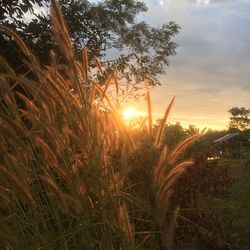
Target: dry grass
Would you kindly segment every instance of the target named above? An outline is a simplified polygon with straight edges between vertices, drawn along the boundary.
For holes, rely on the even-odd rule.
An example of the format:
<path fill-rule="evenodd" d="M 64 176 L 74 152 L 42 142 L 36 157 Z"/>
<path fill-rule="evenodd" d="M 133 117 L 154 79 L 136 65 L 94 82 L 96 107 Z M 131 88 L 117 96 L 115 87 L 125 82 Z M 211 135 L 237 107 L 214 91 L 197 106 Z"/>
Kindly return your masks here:
<path fill-rule="evenodd" d="M 163 118 L 161 121 L 157 134 L 155 140 L 155 146 L 158 147 L 160 146 L 161 142 L 161 140 L 164 128 L 167 122 L 168 117 L 171 109 L 173 105 L 175 97 L 173 97 L 169 104 L 170 105 L 168 105 Z"/>
<path fill-rule="evenodd" d="M 26 44 L 12 30 L 1 28 L 2 32 L 14 38 L 20 49 L 29 59 L 23 63 L 29 67 L 30 75 L 19 75 L 1 58 L 0 63 L 4 70 L 0 76 L 1 81 L 0 90 L 0 136 L 1 162 L 0 193 L 1 198 L 0 209 L 0 248 L 25 249 L 34 247 L 41 249 L 135 249 L 153 238 L 150 233 L 142 238 L 135 237 L 134 211 L 128 211 L 135 198 L 127 190 L 126 182 L 133 165 L 131 158 L 136 148 L 130 132 L 121 119 L 117 106 L 119 87 L 116 70 L 112 71 L 103 83 L 91 76 L 87 49 L 83 49 L 82 62 L 77 61 L 71 46 L 71 38 L 56 1 L 53 0 L 51 9 L 53 36 L 66 57 L 66 65 L 60 65 L 55 54 L 51 52 L 51 66 L 42 68 Z M 157 208 L 157 221 L 152 217 L 151 223 L 160 223 L 164 218 L 172 192 L 172 187 L 181 174 L 191 165 L 193 161 L 178 162 L 179 157 L 185 148 L 199 138 L 202 134 L 189 138 L 180 144 L 170 153 L 165 147 L 157 164 L 150 170 L 150 179 L 153 185 L 151 201 L 153 199 Z M 172 98 L 155 139 L 155 146 L 159 149 L 164 126 L 175 98 Z M 148 120 L 149 135 L 153 136 L 152 119 L 152 110 L 149 92 L 147 90 Z M 108 94 L 108 89 L 111 85 L 115 86 L 117 96 L 114 101 Z M 102 74 L 105 70 L 99 60 L 95 58 L 96 67 Z M 16 85 L 20 86 L 19 91 L 13 90 Z M 6 230 L 2 230 L 3 225 L 7 225 Z M 176 223 L 177 215 L 172 220 Z M 155 211 L 151 206 L 152 215 Z"/>

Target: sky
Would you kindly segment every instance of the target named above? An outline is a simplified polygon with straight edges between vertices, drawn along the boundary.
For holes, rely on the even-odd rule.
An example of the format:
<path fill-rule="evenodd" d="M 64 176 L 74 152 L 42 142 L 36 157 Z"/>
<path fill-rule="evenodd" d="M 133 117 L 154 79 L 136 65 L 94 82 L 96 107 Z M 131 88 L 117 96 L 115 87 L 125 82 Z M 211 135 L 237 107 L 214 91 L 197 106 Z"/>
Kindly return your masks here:
<path fill-rule="evenodd" d="M 162 118 L 167 105 L 172 97 L 176 97 L 174 106 L 170 115 L 169 121 L 172 123 L 180 122 L 182 126 L 187 127 L 192 124 L 200 128 L 226 129 L 228 125 L 230 115 L 228 111 L 233 106 L 250 108 L 250 0 L 144 0 L 149 10 L 138 18 L 144 20 L 152 26 L 158 26 L 170 21 L 175 21 L 181 28 L 180 32 L 175 39 L 178 45 L 177 50 L 177 55 L 170 57 L 170 67 L 166 67 L 166 74 L 159 76 L 162 86 L 151 89 L 153 113 L 155 119 Z M 145 101 L 140 104 L 136 104 L 136 108 L 140 111 L 145 111 Z"/>
<path fill-rule="evenodd" d="M 176 96 L 175 104 L 170 115 L 170 122 L 174 123 L 179 122 L 186 127 L 191 124 L 201 128 L 226 129 L 228 125 L 229 117 L 228 109 L 235 106 L 250 108 L 250 0 L 145 0 L 149 10 L 140 18 L 146 20 L 150 25 L 157 26 L 172 20 L 182 27 L 175 40 L 178 44 L 177 55 L 170 58 L 170 67 L 166 67 L 166 74 L 160 76 L 162 86 L 151 90 L 154 116 L 156 119 L 163 116 L 166 106 L 172 96 Z"/>

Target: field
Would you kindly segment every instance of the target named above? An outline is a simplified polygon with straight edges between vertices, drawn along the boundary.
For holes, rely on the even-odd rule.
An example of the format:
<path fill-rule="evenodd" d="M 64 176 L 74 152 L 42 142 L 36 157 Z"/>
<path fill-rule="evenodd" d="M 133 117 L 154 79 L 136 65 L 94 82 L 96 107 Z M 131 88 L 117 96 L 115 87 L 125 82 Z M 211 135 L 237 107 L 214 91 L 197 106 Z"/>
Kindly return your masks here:
<path fill-rule="evenodd" d="M 219 199 L 214 201 L 214 208 L 222 213 L 224 212 L 229 213 L 232 219 L 232 225 L 230 229 L 226 232 L 228 238 L 234 245 L 234 249 L 242 249 L 246 250 L 250 248 L 249 242 L 250 230 L 249 232 L 250 218 L 250 202 L 249 204 L 250 194 L 249 192 L 250 188 L 250 181 L 249 183 L 250 173 L 249 168 L 245 167 L 246 161 L 244 160 L 227 160 L 222 163 L 229 166 L 229 173 L 233 180 L 232 184 L 229 190 L 229 196 L 224 199 Z"/>
<path fill-rule="evenodd" d="M 189 171 L 180 181 L 179 185 L 175 191 L 179 199 L 177 203 L 181 203 L 183 208 L 180 214 L 178 227 L 176 229 L 177 234 L 175 238 L 175 249 L 192 249 L 196 250 L 201 249 L 249 249 L 249 227 L 250 223 L 249 218 L 249 190 L 250 186 L 249 181 L 249 171 L 245 166 L 246 160 L 219 160 L 213 167 L 211 163 L 201 170 L 194 170 L 193 173 Z M 180 195 L 185 191 L 185 196 Z"/>

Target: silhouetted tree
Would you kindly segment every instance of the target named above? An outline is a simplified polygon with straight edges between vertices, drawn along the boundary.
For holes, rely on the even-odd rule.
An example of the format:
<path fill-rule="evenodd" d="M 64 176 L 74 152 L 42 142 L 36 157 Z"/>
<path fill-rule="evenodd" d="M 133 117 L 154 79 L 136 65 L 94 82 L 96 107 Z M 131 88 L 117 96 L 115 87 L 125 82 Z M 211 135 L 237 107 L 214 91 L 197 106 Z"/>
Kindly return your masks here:
<path fill-rule="evenodd" d="M 237 130 L 245 130 L 250 128 L 250 119 L 249 117 L 250 113 L 250 109 L 246 109 L 245 107 L 232 107 L 229 111 L 229 112 L 231 115 L 229 125 L 229 127 L 231 131 L 236 129 Z"/>
<path fill-rule="evenodd" d="M 169 149 L 173 149 L 179 142 L 187 137 L 187 134 L 185 130 L 178 121 L 176 124 L 168 124 L 164 129 L 163 139 L 162 140 L 162 144 L 168 146 Z"/>
<path fill-rule="evenodd" d="M 176 44 L 172 39 L 179 32 L 179 27 L 173 22 L 167 23 L 158 28 L 152 27 L 143 21 L 137 21 L 137 16 L 147 10 L 143 1 L 131 0 L 106 0 L 95 3 L 85 0 L 59 0 L 58 2 L 67 22 L 74 46 L 80 58 L 82 48 L 86 46 L 90 53 L 90 57 L 96 56 L 104 58 L 108 51 L 112 50 L 112 54 L 115 54 L 113 60 L 106 61 L 107 68 L 117 68 L 129 81 L 138 83 L 145 78 L 149 78 L 149 84 L 154 85 L 160 84 L 156 76 L 164 71 L 164 65 L 168 65 L 170 56 L 175 54 Z M 34 53 L 38 56 L 42 64 L 47 64 L 49 61 L 49 51 L 54 50 L 60 52 L 55 44 L 51 35 L 51 22 L 49 12 L 49 0 L 40 1 L 38 0 L 0 0 L 0 24 L 9 26 L 20 32 L 21 36 L 27 40 Z M 0 54 L 3 55 L 14 68 L 19 68 L 22 72 L 22 56 L 18 51 L 12 39 L 4 35 L 0 35 Z M 34 8 L 36 3 L 36 13 L 33 12 Z M 61 52 L 61 60 L 64 56 Z M 135 88 L 139 87 L 135 83 Z"/>

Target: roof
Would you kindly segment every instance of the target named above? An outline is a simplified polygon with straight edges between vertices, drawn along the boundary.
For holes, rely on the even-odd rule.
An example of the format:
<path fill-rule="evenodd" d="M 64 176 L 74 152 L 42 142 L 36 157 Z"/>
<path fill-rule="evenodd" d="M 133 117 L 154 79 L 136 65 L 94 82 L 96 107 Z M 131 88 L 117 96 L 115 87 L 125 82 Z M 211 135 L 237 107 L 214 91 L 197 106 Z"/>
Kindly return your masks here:
<path fill-rule="evenodd" d="M 240 133 L 229 133 L 231 134 L 226 134 L 226 135 L 214 141 L 215 142 L 224 142 L 229 140 L 238 135 Z"/>

